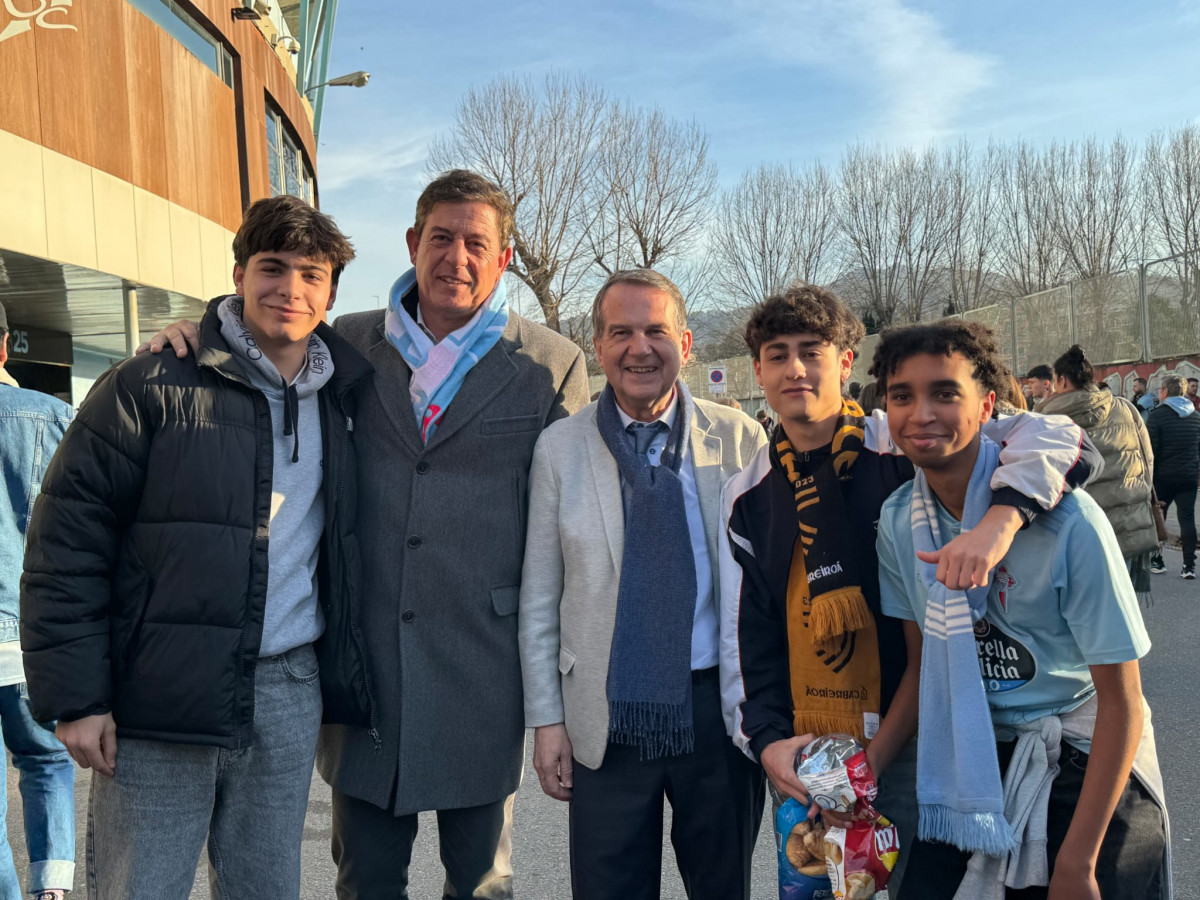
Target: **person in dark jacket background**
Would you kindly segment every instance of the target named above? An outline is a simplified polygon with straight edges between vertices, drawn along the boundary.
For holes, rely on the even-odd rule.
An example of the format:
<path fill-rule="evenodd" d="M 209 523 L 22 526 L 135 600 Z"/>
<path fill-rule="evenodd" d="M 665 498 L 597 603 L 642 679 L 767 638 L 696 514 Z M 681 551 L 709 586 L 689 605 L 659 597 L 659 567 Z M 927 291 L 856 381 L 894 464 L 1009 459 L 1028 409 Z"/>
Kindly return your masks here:
<path fill-rule="evenodd" d="M 325 323 L 341 271 L 355 253 L 333 221 L 297 198 L 282 196 L 252 204 L 233 242 L 236 294 L 211 300 L 200 327 L 200 352 L 184 359 L 168 354 L 127 359 L 100 378 L 59 446 L 32 517 L 21 592 L 21 638 L 35 717 L 59 720 L 58 735 L 79 765 L 95 769 L 89 816 L 88 887 L 92 898 L 188 898 L 201 848 L 208 842 L 212 896 L 299 895 L 303 825 L 323 708 L 326 721 L 374 726 L 366 662 L 352 607 L 355 473 L 351 444 L 354 390 L 373 369 Z"/>
<path fill-rule="evenodd" d="M 1160 405 L 1149 414 L 1147 426 L 1155 460 L 1154 485 L 1157 496 L 1165 511 L 1175 502 L 1181 532 L 1183 556 L 1182 578 L 1194 580 L 1197 536 L 1195 520 L 1195 506 L 1200 475 L 1200 413 L 1186 397 L 1187 386 L 1184 377 L 1177 375 L 1168 375 L 1161 380 L 1159 386 Z M 1152 565 L 1152 572 L 1161 573 L 1166 569 L 1159 556 Z"/>

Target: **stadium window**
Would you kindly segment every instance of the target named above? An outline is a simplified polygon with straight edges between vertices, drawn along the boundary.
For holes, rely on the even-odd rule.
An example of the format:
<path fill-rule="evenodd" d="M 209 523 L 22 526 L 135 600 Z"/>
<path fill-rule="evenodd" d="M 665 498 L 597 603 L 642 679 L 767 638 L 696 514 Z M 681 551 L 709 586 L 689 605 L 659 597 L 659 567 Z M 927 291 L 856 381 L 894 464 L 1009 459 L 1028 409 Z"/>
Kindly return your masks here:
<path fill-rule="evenodd" d="M 230 88 L 234 87 L 233 58 L 223 44 L 215 38 L 188 12 L 173 0 L 128 0 L 133 6 L 162 28 L 216 74 Z"/>
<path fill-rule="evenodd" d="M 266 135 L 270 181 L 272 195 L 289 194 L 313 203 L 313 176 L 305 162 L 298 141 L 294 140 L 286 128 L 279 112 L 268 102 L 266 106 Z"/>

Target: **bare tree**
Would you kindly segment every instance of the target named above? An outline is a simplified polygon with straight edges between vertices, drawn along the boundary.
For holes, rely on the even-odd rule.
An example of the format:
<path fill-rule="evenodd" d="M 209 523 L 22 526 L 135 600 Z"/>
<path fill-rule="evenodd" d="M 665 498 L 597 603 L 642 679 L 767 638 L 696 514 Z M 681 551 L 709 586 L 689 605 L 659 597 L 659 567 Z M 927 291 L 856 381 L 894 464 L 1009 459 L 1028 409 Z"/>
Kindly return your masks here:
<path fill-rule="evenodd" d="M 896 220 L 895 232 L 901 269 L 899 281 L 901 291 L 900 308 L 907 322 L 917 322 L 927 317 L 941 315 L 942 309 L 928 309 L 930 301 L 936 297 L 935 290 L 944 280 L 951 221 L 951 197 L 941 158 L 935 150 L 929 149 L 919 155 L 911 150 L 900 151 L 890 162 L 895 198 L 894 212 Z"/>
<path fill-rule="evenodd" d="M 515 208 L 516 217 L 512 271 L 534 293 L 548 326 L 560 331 L 565 305 L 595 263 L 589 232 L 601 213 L 604 190 L 600 183 L 599 150 L 605 137 L 611 105 L 601 88 L 583 79 L 552 73 L 537 87 L 531 80 L 503 76 L 480 88 L 471 88 L 458 105 L 455 123 L 449 135 L 432 143 L 428 166 L 435 172 L 461 165 L 479 172 L 499 185 Z"/>
<path fill-rule="evenodd" d="M 1053 224 L 1073 276 L 1085 279 L 1121 270 L 1134 260 L 1136 213 L 1138 199 L 1134 151 L 1119 135 L 1107 147 L 1094 137 L 1080 144 L 1052 144 L 1046 154 L 1054 207 Z"/>
<path fill-rule="evenodd" d="M 981 158 L 977 157 L 969 143 L 962 141 L 946 154 L 944 175 L 950 203 L 947 254 L 949 270 L 948 312 L 957 314 L 991 304 L 1002 298 L 992 266 L 994 262 L 998 212 L 998 182 L 1000 175 L 1002 151 L 998 144 L 990 141 Z"/>
<path fill-rule="evenodd" d="M 633 267 L 656 267 L 691 250 L 707 224 L 718 173 L 708 154 L 708 135 L 695 123 L 674 122 L 660 112 L 614 106 L 609 114 L 598 158 L 598 179 L 603 188 L 600 212 L 588 233 L 597 265 L 606 273 Z"/>
<path fill-rule="evenodd" d="M 1039 292 L 1064 282 L 1066 275 L 1066 256 L 1054 225 L 1056 204 L 1047 161 L 1028 143 L 1020 142 L 1003 148 L 999 159 L 996 185 L 998 209 L 995 264 L 1009 284 L 1011 295 L 1020 296 Z"/>
<path fill-rule="evenodd" d="M 1142 181 L 1144 201 L 1157 252 L 1172 256 L 1200 248 L 1200 127 L 1190 123 L 1168 133 L 1157 132 L 1148 139 L 1142 164 Z"/>
<path fill-rule="evenodd" d="M 719 263 L 717 283 L 729 303 L 755 303 L 795 280 L 819 284 L 832 276 L 832 247 L 837 235 L 836 199 L 838 189 L 826 170 L 819 163 L 798 172 L 790 166 L 764 164 L 743 175 L 737 186 L 723 193 L 711 236 L 712 253 Z"/>
<path fill-rule="evenodd" d="M 839 176 L 838 228 L 849 272 L 842 279 L 844 297 L 880 328 L 895 322 L 901 304 L 902 246 L 899 233 L 897 210 L 899 202 L 892 160 L 880 150 L 857 144 L 848 149 L 842 159 Z"/>

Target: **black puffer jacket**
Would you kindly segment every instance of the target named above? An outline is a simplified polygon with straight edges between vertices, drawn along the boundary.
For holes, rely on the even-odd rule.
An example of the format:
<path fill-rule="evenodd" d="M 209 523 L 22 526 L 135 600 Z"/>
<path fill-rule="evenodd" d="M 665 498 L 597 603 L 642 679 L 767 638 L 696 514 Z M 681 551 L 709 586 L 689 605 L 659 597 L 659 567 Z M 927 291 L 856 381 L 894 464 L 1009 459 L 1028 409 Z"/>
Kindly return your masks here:
<path fill-rule="evenodd" d="M 1187 483 L 1195 485 L 1200 481 L 1200 411 L 1195 411 L 1183 418 L 1172 408 L 1164 403 L 1152 410 L 1147 420 L 1147 426 L 1154 455 L 1154 479 L 1156 483 Z"/>
<path fill-rule="evenodd" d="M 31 522 L 21 589 L 21 639 L 33 713 L 38 720 L 72 720 L 112 710 L 120 736 L 238 748 L 250 744 L 254 711 L 254 683 L 268 582 L 268 538 L 273 466 L 271 416 L 266 398 L 248 383 L 220 333 L 214 300 L 201 324 L 201 352 L 180 360 L 172 353 L 134 357 L 109 370 L 94 386 L 49 467 Z M 321 324 L 316 332 L 330 349 L 335 373 L 320 393 L 326 523 L 318 566 L 318 586 L 327 629 L 317 646 L 326 722 L 374 726 L 367 662 L 356 620 L 357 538 L 354 532 L 356 481 L 352 440 L 355 387 L 368 381 L 372 367 L 330 328 Z"/>

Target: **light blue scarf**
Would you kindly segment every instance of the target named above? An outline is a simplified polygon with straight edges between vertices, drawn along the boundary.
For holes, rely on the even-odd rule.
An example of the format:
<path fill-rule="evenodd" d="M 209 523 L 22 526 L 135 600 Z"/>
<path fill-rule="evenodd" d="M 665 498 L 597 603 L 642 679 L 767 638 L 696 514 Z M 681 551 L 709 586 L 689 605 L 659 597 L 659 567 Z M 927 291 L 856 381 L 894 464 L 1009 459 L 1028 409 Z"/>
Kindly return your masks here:
<path fill-rule="evenodd" d="M 1012 830 L 1004 815 L 1003 792 L 990 713 L 979 668 L 973 624 L 985 615 L 988 587 L 953 593 L 936 580 L 936 565 L 916 561 L 920 581 L 928 591 L 920 679 L 917 788 L 920 838 L 952 844 L 964 850 L 998 856 L 1007 853 L 1013 844 Z M 991 476 L 998 464 L 999 447 L 981 435 L 978 457 L 968 487 L 962 522 L 963 531 L 976 527 L 991 504 Z M 911 516 L 915 550 L 930 552 L 942 546 L 937 514 L 937 503 L 922 470 L 918 468 L 913 482 Z"/>
<path fill-rule="evenodd" d="M 1165 399 L 1164 403 L 1174 411 L 1181 417 L 1185 418 L 1191 415 L 1195 411 L 1195 407 L 1191 400 L 1185 397 L 1179 396 L 1170 396 Z"/>
<path fill-rule="evenodd" d="M 435 344 L 402 305 L 402 299 L 416 287 L 416 268 L 403 274 L 391 288 L 385 323 L 386 337 L 412 370 L 409 391 L 422 441 L 427 444 L 470 370 L 499 340 L 507 324 L 509 314 L 503 277 L 499 280 L 495 289 L 468 323 Z"/>

